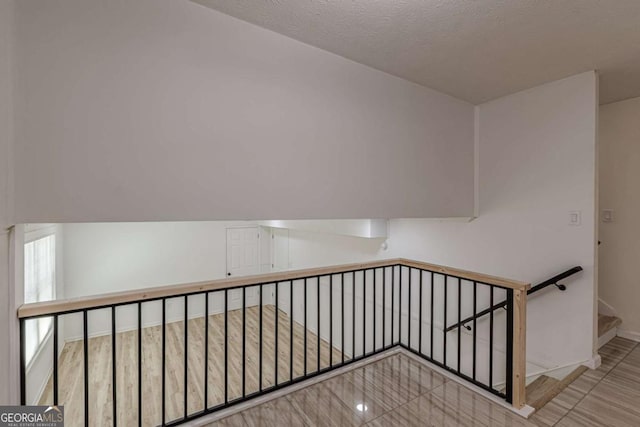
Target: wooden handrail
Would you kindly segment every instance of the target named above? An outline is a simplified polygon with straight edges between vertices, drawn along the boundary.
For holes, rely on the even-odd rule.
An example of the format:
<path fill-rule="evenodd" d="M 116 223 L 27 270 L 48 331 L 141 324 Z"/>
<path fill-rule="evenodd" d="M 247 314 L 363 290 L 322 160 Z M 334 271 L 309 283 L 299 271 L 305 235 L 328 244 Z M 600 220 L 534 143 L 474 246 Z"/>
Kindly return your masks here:
<path fill-rule="evenodd" d="M 231 278 L 142 289 L 69 299 L 27 304 L 20 306 L 17 314 L 20 319 L 55 315 L 147 301 L 263 284 L 269 284 L 357 271 L 396 266 L 401 266 L 418 269 L 483 284 L 491 285 L 513 290 L 512 309 L 512 316 L 506 330 L 511 329 L 511 391 L 508 397 L 515 408 L 525 407 L 526 349 L 526 301 L 527 291 L 531 286 L 527 283 L 448 267 L 400 258 L 368 262 L 298 270 Z M 87 335 L 85 325 L 85 341 Z"/>
<path fill-rule="evenodd" d="M 531 287 L 530 283 L 494 276 L 484 274 L 440 265 L 400 258 L 395 260 L 396 264 L 400 264 L 408 267 L 412 267 L 431 271 L 485 284 L 494 285 L 509 289 L 520 290 L 527 290 Z"/>
<path fill-rule="evenodd" d="M 526 290 L 531 286 L 527 283 L 444 266 L 399 258 L 384 260 L 325 267 L 296 270 L 198 282 L 155 287 L 83 297 L 25 304 L 18 308 L 18 318 L 25 318 L 58 314 L 113 305 L 131 303 L 209 291 L 216 291 L 250 285 L 265 284 L 340 273 L 358 270 L 377 268 L 399 265 L 426 270 L 457 277 L 468 280 L 516 290 Z"/>

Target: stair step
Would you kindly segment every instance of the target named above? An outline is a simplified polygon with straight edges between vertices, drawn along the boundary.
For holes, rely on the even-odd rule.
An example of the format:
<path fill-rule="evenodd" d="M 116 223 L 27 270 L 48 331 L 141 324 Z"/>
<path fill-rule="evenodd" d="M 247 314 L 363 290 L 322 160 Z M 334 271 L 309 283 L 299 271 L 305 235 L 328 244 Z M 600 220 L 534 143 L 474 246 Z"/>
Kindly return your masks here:
<path fill-rule="evenodd" d="M 598 316 L 598 337 L 601 337 L 611 330 L 619 326 L 622 322 L 620 318 L 612 316 L 608 316 L 600 314 Z"/>
<path fill-rule="evenodd" d="M 556 379 L 545 375 L 542 375 L 526 387 L 526 396 L 527 404 L 537 410 L 541 409 L 545 405 L 559 394 L 570 384 L 589 368 L 581 366 L 572 371 L 571 373 L 561 380 Z"/>
<path fill-rule="evenodd" d="M 526 387 L 526 398 L 528 405 L 533 407 L 537 410 L 541 408 L 547 402 L 554 397 L 548 398 L 549 394 L 552 393 L 559 381 L 557 379 L 544 375 L 542 375 Z"/>

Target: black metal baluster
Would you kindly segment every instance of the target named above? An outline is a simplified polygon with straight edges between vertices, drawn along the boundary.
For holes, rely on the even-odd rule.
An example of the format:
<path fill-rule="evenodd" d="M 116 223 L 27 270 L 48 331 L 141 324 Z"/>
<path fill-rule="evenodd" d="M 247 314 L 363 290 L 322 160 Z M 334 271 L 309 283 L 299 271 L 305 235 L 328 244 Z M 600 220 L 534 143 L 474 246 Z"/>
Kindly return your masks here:
<path fill-rule="evenodd" d="M 355 286 L 356 280 L 356 273 L 355 271 L 351 274 L 353 274 L 352 287 L 352 353 L 351 360 L 355 360 L 355 328 L 356 330 L 355 323 L 355 312 L 356 304 L 355 300 L 356 300 L 355 294 L 356 290 Z"/>
<path fill-rule="evenodd" d="M 84 418 L 85 426 L 88 427 L 89 425 L 89 375 L 88 368 L 89 364 L 88 355 L 88 315 L 87 310 L 83 310 L 83 347 L 84 369 Z"/>
<path fill-rule="evenodd" d="M 242 289 L 242 398 L 246 397 L 246 287 L 243 286 Z"/>
<path fill-rule="evenodd" d="M 320 371 L 320 367 L 321 345 L 320 339 L 321 333 L 321 328 L 320 324 L 321 320 L 320 313 L 321 308 L 320 305 L 320 275 L 317 278 L 317 290 L 316 288 L 317 294 L 317 333 L 316 339 L 317 347 L 317 355 L 316 353 L 317 361 L 317 371 Z"/>
<path fill-rule="evenodd" d="M 341 273 L 341 364 L 344 365 L 345 361 L 345 314 L 344 305 L 345 301 L 344 282 L 344 273 Z"/>
<path fill-rule="evenodd" d="M 279 357 L 278 348 L 279 334 L 278 329 L 279 323 L 278 292 L 279 285 L 277 281 L 274 285 L 275 287 L 274 293 L 275 305 L 275 309 L 274 330 L 275 334 L 274 351 L 275 362 L 274 371 L 274 385 L 277 386 L 278 384 L 278 367 Z M 260 339 L 260 346 L 262 349 L 262 336 Z M 262 378 L 260 375 L 260 379 Z"/>
<path fill-rule="evenodd" d="M 494 313 L 492 309 L 490 312 L 490 319 L 489 350 L 489 387 L 493 390 L 493 353 L 494 331 Z M 494 297 L 494 286 L 490 286 L 490 307 L 493 307 Z"/>
<path fill-rule="evenodd" d="M 20 324 L 20 390 L 20 404 L 24 406 L 26 403 L 26 343 L 26 320 L 22 317 L 19 322 Z"/>
<path fill-rule="evenodd" d="M 141 336 L 142 328 L 142 305 L 140 301 L 137 304 L 138 313 L 137 326 L 137 332 L 138 360 L 138 415 L 138 423 L 139 427 L 143 426 L 142 425 L 143 412 L 142 399 L 142 334 Z"/>
<path fill-rule="evenodd" d="M 263 366 L 263 304 L 263 284 L 260 284 L 259 289 L 259 375 L 258 373 L 259 390 L 261 393 L 263 384 L 262 376 Z M 276 309 L 276 318 L 277 316 L 277 307 Z"/>
<path fill-rule="evenodd" d="M 228 403 L 228 289 L 224 289 L 224 337 L 225 341 L 224 348 L 224 401 L 226 406 Z"/>
<path fill-rule="evenodd" d="M 55 315 L 53 321 L 53 341 L 54 339 L 53 348 L 53 402 L 54 406 L 58 406 L 58 344 L 58 315 Z"/>
<path fill-rule="evenodd" d="M 431 280 L 430 297 L 430 357 L 433 361 L 434 354 L 433 356 L 434 334 L 434 293 L 435 279 L 435 275 L 432 271 L 430 275 Z"/>
<path fill-rule="evenodd" d="M 205 293 L 205 302 L 204 325 L 205 329 L 204 330 L 204 383 L 203 388 L 204 392 L 204 396 L 203 400 L 204 404 L 204 411 L 208 410 L 208 349 L 209 345 L 208 342 L 209 320 L 208 316 L 209 310 L 209 293 Z"/>
<path fill-rule="evenodd" d="M 329 368 L 333 367 L 333 281 L 334 277 L 333 274 L 329 276 L 330 281 L 329 290 L 329 300 L 330 322 L 330 337 L 329 362 Z"/>
<path fill-rule="evenodd" d="M 362 319 L 363 317 L 362 329 L 363 333 L 362 334 L 362 357 L 364 357 L 366 353 L 366 274 L 367 270 L 363 270 L 362 280 L 363 298 L 363 308 Z"/>
<path fill-rule="evenodd" d="M 506 401 L 511 404 L 513 401 L 513 332 L 514 294 L 513 289 L 507 289 L 507 303 L 506 307 L 507 309 L 506 317 L 507 315 L 506 328 Z"/>
<path fill-rule="evenodd" d="M 473 358 L 472 377 L 475 382 L 476 379 L 476 363 L 477 343 L 476 324 L 477 302 L 477 282 L 473 281 L 473 313 L 474 317 L 473 324 Z"/>
<path fill-rule="evenodd" d="M 188 297 L 186 294 L 184 297 L 184 376 L 183 380 L 184 384 L 183 408 L 184 418 L 186 419 L 188 415 Z"/>
<path fill-rule="evenodd" d="M 447 324 L 447 299 L 448 277 L 444 274 L 444 298 L 443 333 L 443 365 L 447 366 L 447 334 L 446 330 Z"/>
<path fill-rule="evenodd" d="M 377 308 L 376 304 L 377 284 L 377 270 L 372 268 L 373 278 L 373 316 L 372 314 L 373 320 L 373 339 L 372 350 L 375 354 L 376 348 L 376 314 Z"/>
<path fill-rule="evenodd" d="M 383 288 L 382 301 L 382 348 L 386 348 L 386 291 L 386 267 L 382 267 L 382 290 Z"/>
<path fill-rule="evenodd" d="M 457 338 L 457 370 L 460 374 L 461 366 L 461 327 L 459 327 L 457 333 L 458 331 Z M 460 323 L 461 319 L 462 294 L 461 291 L 462 290 L 461 285 L 461 280 L 462 279 L 458 278 L 458 305 L 457 309 L 458 319 L 458 323 Z"/>
<path fill-rule="evenodd" d="M 112 322 L 111 329 L 111 336 L 112 358 L 112 406 L 113 426 L 116 427 L 117 425 L 117 385 L 116 381 L 117 373 L 116 334 L 116 307 L 112 305 L 111 310 L 111 318 Z"/>
<path fill-rule="evenodd" d="M 303 371 L 303 376 L 306 377 L 307 375 L 307 277 L 304 280 L 304 311 L 304 344 L 303 348 L 304 352 Z"/>
<path fill-rule="evenodd" d="M 391 309 L 391 345 L 395 344 L 394 337 L 395 339 L 395 266 L 391 266 Z"/>
<path fill-rule="evenodd" d="M 423 270 L 419 269 L 419 308 L 419 314 L 418 318 L 419 324 L 418 330 L 419 336 L 418 351 L 423 355 L 422 348 L 422 326 L 423 304 Z"/>
<path fill-rule="evenodd" d="M 162 410 L 162 425 L 166 425 L 166 299 L 163 298 L 162 301 L 162 375 L 161 373 L 162 381 L 162 404 L 161 402 Z"/>
<path fill-rule="evenodd" d="M 411 344 L 412 338 L 411 332 L 412 316 L 412 297 L 411 299 L 412 293 L 412 268 L 408 266 L 408 305 L 407 303 L 408 311 L 408 328 L 407 326 L 408 334 L 408 340 L 407 342 L 410 349 L 412 348 Z"/>
<path fill-rule="evenodd" d="M 399 274 L 398 272 L 399 292 L 399 308 L 398 312 L 399 316 L 398 322 L 399 328 L 399 343 L 402 344 L 402 283 L 403 285 L 402 276 L 402 266 L 400 265 L 398 266 Z"/>
<path fill-rule="evenodd" d="M 293 381 L 293 374 L 294 370 L 293 361 L 293 345 L 294 335 L 293 322 L 294 324 L 293 315 L 293 280 L 291 280 L 290 283 L 289 314 L 290 316 L 289 322 L 290 331 L 290 342 L 289 357 L 289 361 L 290 381 Z"/>

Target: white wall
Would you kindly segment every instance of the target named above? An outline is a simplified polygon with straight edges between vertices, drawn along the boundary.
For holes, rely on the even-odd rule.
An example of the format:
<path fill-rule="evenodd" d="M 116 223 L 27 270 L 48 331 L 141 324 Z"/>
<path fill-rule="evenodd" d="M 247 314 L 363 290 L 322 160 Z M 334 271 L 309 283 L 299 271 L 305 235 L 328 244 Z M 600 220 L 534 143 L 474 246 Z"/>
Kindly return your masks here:
<path fill-rule="evenodd" d="M 552 289 L 531 298 L 528 305 L 527 360 L 548 368 L 587 360 L 593 356 L 593 337 L 595 233 L 595 211 L 597 82 L 595 73 L 589 72 L 508 96 L 479 106 L 479 217 L 471 222 L 424 220 L 391 220 L 389 251 L 396 255 L 537 283 L 572 266 L 581 265 L 585 271 L 570 280 L 567 291 L 562 293 Z M 569 226 L 569 211 L 582 211 L 582 226 Z"/>
<path fill-rule="evenodd" d="M 350 236 L 335 235 L 326 233 L 319 233 L 295 230 L 289 230 L 289 256 L 291 269 L 296 269 L 335 265 L 368 261 L 386 257 L 387 253 L 381 249 L 381 244 L 384 239 L 369 239 Z"/>
<path fill-rule="evenodd" d="M 217 279 L 226 277 L 226 228 L 234 226 L 253 226 L 252 222 L 203 221 L 199 222 L 94 223 L 63 224 L 64 250 L 65 297 L 69 298 L 155 286 Z M 372 260 L 385 253 L 380 249 L 381 240 L 290 230 L 289 235 L 289 270 Z"/>
<path fill-rule="evenodd" d="M 384 219 L 360 219 L 338 220 L 276 220 L 260 221 L 263 225 L 275 228 L 281 228 L 312 232 L 334 234 L 370 238 L 386 238 L 388 231 L 388 221 Z"/>
<path fill-rule="evenodd" d="M 145 223 L 105 223 L 63 224 L 65 242 L 63 259 L 64 263 L 67 298 L 171 284 L 192 282 L 226 277 L 226 226 L 239 225 L 243 223 L 205 222 L 149 222 Z"/>
<path fill-rule="evenodd" d="M 14 4 L 12 0 L 0 1 L 0 343 L 6 343 L 0 347 L 0 404 L 15 403 L 18 399 L 15 388 L 17 377 L 17 371 L 11 369 L 10 360 L 16 356 L 11 354 L 11 346 L 5 345 L 11 342 L 12 329 L 17 325 L 13 311 L 13 293 L 10 289 L 9 246 L 9 236 L 7 228 L 11 223 L 10 189 L 11 185 L 10 173 L 11 165 L 12 117 L 12 86 L 11 82 L 13 13 Z"/>
<path fill-rule="evenodd" d="M 16 222 L 66 222 L 166 220 L 364 218 L 470 216 L 473 206 L 473 109 L 472 105 L 367 67 L 187 1 L 161 0 L 113 1 L 87 0 L 22 1 L 16 5 Z"/>
<path fill-rule="evenodd" d="M 13 115 L 12 108 L 13 104 L 12 93 L 12 51 L 13 11 L 14 1 L 2 1 L 0 5 L 0 124 L 0 232 L 5 233 L 11 217 L 10 197 L 10 188 L 11 148 Z"/>
<path fill-rule="evenodd" d="M 599 128 L 600 140 L 600 209 L 614 209 L 613 223 L 599 223 L 599 236 L 602 243 L 599 249 L 599 267 L 600 297 L 613 307 L 623 322 L 620 328 L 640 340 L 640 315 L 637 302 L 640 301 L 640 279 L 637 273 L 638 255 L 640 251 L 640 227 L 637 222 L 640 217 L 640 194 L 637 187 L 640 182 L 640 98 L 634 98 L 626 101 L 605 105 L 600 108 L 600 124 Z"/>
<path fill-rule="evenodd" d="M 218 279 L 226 277 L 226 228 L 233 226 L 252 226 L 252 222 L 219 222 L 101 223 L 63 224 L 64 251 L 63 256 L 65 297 L 70 298 L 163 285 Z M 348 263 L 376 259 L 380 250 L 380 239 L 370 239 L 290 230 L 288 241 L 288 269 L 296 269 Z M 92 327 L 96 335 L 110 330 L 110 314 L 105 312 L 94 319 Z M 68 326 L 65 335 L 67 340 L 81 337 L 82 329 Z M 179 303 L 169 312 L 171 318 L 180 319 L 184 316 Z M 157 323 L 159 319 L 150 312 L 145 317 L 149 324 Z M 203 313 L 194 308 L 192 313 L 195 317 Z M 128 323 L 123 320 L 122 329 L 129 329 Z"/>

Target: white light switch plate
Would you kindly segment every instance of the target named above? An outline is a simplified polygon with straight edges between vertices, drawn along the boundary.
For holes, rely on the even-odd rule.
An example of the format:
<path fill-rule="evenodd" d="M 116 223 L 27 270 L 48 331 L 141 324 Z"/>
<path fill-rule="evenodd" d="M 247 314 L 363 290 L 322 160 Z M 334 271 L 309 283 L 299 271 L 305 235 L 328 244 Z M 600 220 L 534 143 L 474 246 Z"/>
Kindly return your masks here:
<path fill-rule="evenodd" d="M 569 225 L 577 226 L 581 225 L 581 211 L 570 211 L 569 214 Z"/>
<path fill-rule="evenodd" d="M 602 214 L 601 219 L 602 217 L 602 222 L 613 222 L 613 210 L 609 209 L 604 209 L 603 211 L 602 209 Z"/>

